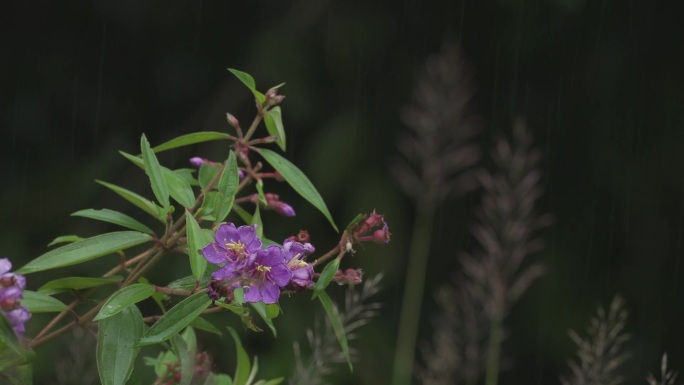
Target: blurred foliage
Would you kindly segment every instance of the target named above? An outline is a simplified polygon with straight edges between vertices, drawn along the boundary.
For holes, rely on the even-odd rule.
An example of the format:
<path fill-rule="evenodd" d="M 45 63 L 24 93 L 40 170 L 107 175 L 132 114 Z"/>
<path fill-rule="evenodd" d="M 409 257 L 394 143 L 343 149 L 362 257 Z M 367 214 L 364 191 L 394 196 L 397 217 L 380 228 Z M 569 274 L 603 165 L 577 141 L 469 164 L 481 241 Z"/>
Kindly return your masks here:
<path fill-rule="evenodd" d="M 656 371 L 661 352 L 667 349 L 672 368 L 684 368 L 684 346 L 680 344 L 684 305 L 679 299 L 684 218 L 684 81 L 680 18 L 684 5 L 673 2 L 559 0 L 349 1 L 319 0 L 279 1 L 93 1 L 67 2 L 28 1 L 7 3 L 0 17 L 0 42 L 4 50 L 0 66 L 0 141 L 4 180 L 0 194 L 3 256 L 15 260 L 18 266 L 45 251 L 47 243 L 60 234 L 88 236 L 107 229 L 68 214 L 87 207 L 127 210 L 125 202 L 92 181 L 96 178 L 132 186 L 146 177 L 116 154 L 117 149 L 134 153 L 142 131 L 154 145 L 191 130 L 226 130 L 225 111 L 248 121 L 254 112 L 251 97 L 228 74 L 226 66 L 251 72 L 264 88 L 285 79 L 283 117 L 288 133 L 288 154 L 319 188 L 339 224 L 374 207 L 386 215 L 394 235 L 390 247 L 366 252 L 358 263 L 372 273 L 386 271 L 381 317 L 362 330 L 356 344 L 361 353 L 353 374 L 343 373 L 336 383 L 385 384 L 390 370 L 406 251 L 406 238 L 412 223 L 410 202 L 386 176 L 389 159 L 396 153 L 394 138 L 406 129 L 399 121 L 399 109 L 409 101 L 415 73 L 446 38 L 459 42 L 476 78 L 475 107 L 486 123 L 485 147 L 493 133 L 509 130 L 514 117 L 524 117 L 544 152 L 545 212 L 553 213 L 557 223 L 543 234 L 548 246 L 540 257 L 551 269 L 513 311 L 512 334 L 503 348 L 516 351 L 514 366 L 502 375 L 502 382 L 547 383 L 557 378 L 573 348 L 566 329 L 581 329 L 596 305 L 621 292 L 631 315 L 628 326 L 640 353 L 636 372 Z M 432 293 L 456 268 L 456 252 L 472 245 L 466 231 L 478 195 L 445 205 L 438 215 L 425 293 Z M 330 244 L 336 235 L 294 192 L 282 191 L 281 198 L 294 206 L 299 216 L 267 231 L 273 239 L 285 238 L 289 228 L 310 229 L 313 243 Z M 248 351 L 262 356 L 265 376 L 292 369 L 291 349 L 266 335 L 248 335 Z M 278 319 L 282 342 L 294 337 L 303 340 L 303 327 L 312 321 L 309 302 L 291 298 L 303 307 Z M 162 155 L 163 162 L 178 168 L 198 153 L 210 159 L 222 144 L 211 144 Z M 227 366 L 233 361 L 229 347 L 210 352 Z M 52 372 L 52 363 L 44 363 L 36 381 Z M 50 344 L 55 354 L 65 349 Z M 422 322 L 427 337 L 429 322 Z"/>

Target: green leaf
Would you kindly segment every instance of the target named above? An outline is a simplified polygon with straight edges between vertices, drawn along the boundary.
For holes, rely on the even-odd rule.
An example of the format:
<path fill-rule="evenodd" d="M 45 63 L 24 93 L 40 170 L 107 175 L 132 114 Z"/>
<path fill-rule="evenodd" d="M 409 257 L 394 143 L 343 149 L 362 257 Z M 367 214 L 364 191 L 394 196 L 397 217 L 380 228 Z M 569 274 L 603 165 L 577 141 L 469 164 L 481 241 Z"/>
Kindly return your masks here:
<path fill-rule="evenodd" d="M 332 280 L 336 272 L 339 270 L 340 260 L 336 258 L 328 263 L 323 270 L 314 286 L 314 298 L 317 294 L 317 292 L 325 290 Z"/>
<path fill-rule="evenodd" d="M 277 318 L 280 313 L 281 313 L 281 309 L 278 303 L 273 303 L 275 304 L 269 304 L 265 306 L 267 318 L 272 319 Z"/>
<path fill-rule="evenodd" d="M 205 246 L 202 233 L 198 223 L 190 212 L 186 210 L 186 215 L 187 241 L 189 259 L 191 270 L 193 275 L 196 280 L 200 280 L 203 276 L 206 269 L 207 264 L 206 260 L 200 251 Z"/>
<path fill-rule="evenodd" d="M 165 341 L 188 325 L 208 307 L 211 303 L 211 299 L 207 296 L 206 292 L 202 291 L 194 294 L 185 299 L 172 308 L 166 313 L 153 325 L 147 331 L 139 341 L 137 346 L 142 346 L 154 344 Z"/>
<path fill-rule="evenodd" d="M 282 121 L 282 116 L 280 107 L 276 106 L 271 109 L 264 115 L 264 119 L 267 130 L 270 135 L 277 137 L 276 141 L 275 143 L 279 146 L 282 151 L 286 151 L 286 140 L 284 127 Z"/>
<path fill-rule="evenodd" d="M 107 284 L 112 284 L 122 280 L 122 276 L 114 276 L 103 278 L 81 277 L 66 277 L 53 280 L 46 283 L 38 289 L 38 292 L 45 294 L 51 294 L 67 290 L 81 290 L 87 288 L 95 287 Z"/>
<path fill-rule="evenodd" d="M 327 218 L 336 231 L 338 230 L 326 205 L 321 196 L 310 181 L 299 168 L 277 153 L 267 149 L 261 149 L 257 150 L 271 166 L 276 169 L 294 190 L 315 207 Z"/>
<path fill-rule="evenodd" d="M 220 132 L 214 132 L 206 131 L 204 132 L 197 132 L 180 136 L 155 147 L 152 149 L 157 153 L 171 149 L 194 144 L 209 141 L 230 139 L 230 135 Z"/>
<path fill-rule="evenodd" d="M 151 236 L 143 233 L 130 231 L 123 231 L 104 234 L 66 245 L 50 251 L 38 257 L 15 272 L 21 274 L 25 274 L 78 264 L 87 261 L 141 244 L 151 240 Z"/>
<path fill-rule="evenodd" d="M 13 367 L 15 367 L 29 363 L 34 359 L 35 355 L 33 351 L 25 349 L 19 342 L 16 334 L 8 320 L 4 316 L 0 315 L 0 372 L 4 372 Z M 12 377 L 21 377 L 21 373 L 17 373 L 16 376 L 12 374 Z"/>
<path fill-rule="evenodd" d="M 221 331 L 217 328 L 209 321 L 201 317 L 198 317 L 190 323 L 190 326 L 194 327 L 194 328 L 215 334 L 219 336 L 223 335 Z"/>
<path fill-rule="evenodd" d="M 219 180 L 217 186 L 217 194 L 214 201 L 213 211 L 215 222 L 222 222 L 231 211 L 238 188 L 239 184 L 238 167 L 236 157 L 233 151 L 229 151 L 229 156 L 225 163 Z"/>
<path fill-rule="evenodd" d="M 168 188 L 164 179 L 159 162 L 144 134 L 141 137 L 141 151 L 146 173 L 150 179 L 152 189 L 155 196 L 162 207 L 166 208 L 170 205 Z"/>
<path fill-rule="evenodd" d="M 216 178 L 220 170 L 216 167 L 205 163 L 200 166 L 198 176 L 198 181 L 203 191 L 208 191 L 208 188 L 213 180 Z"/>
<path fill-rule="evenodd" d="M 195 197 L 188 179 L 180 174 L 165 167 L 160 166 L 164 180 L 169 190 L 170 196 L 184 207 L 192 207 L 195 202 Z M 129 154 L 123 151 L 119 151 L 120 154 L 145 171 L 145 166 L 144 161 L 140 157 Z"/>
<path fill-rule="evenodd" d="M 256 234 L 258 238 L 263 238 L 264 236 L 264 228 L 262 219 L 261 219 L 259 206 L 257 205 L 255 208 L 255 212 L 253 216 L 252 217 L 252 222 L 249 224 L 256 225 Z"/>
<path fill-rule="evenodd" d="M 195 196 L 189 182 L 181 176 L 173 171 L 166 168 L 162 167 L 162 172 L 170 193 L 171 197 L 184 207 L 189 208 L 195 206 Z"/>
<path fill-rule="evenodd" d="M 244 72 L 234 69 L 228 68 L 228 70 L 242 82 L 254 95 L 257 101 L 261 104 L 263 104 L 265 100 L 265 96 L 263 94 L 256 90 L 256 85 L 254 80 L 252 76 Z"/>
<path fill-rule="evenodd" d="M 124 385 L 132 373 L 135 360 L 139 350 L 135 345 L 143 333 L 144 324 L 141 313 L 136 306 L 130 306 L 119 313 L 100 322 L 98 326 L 98 338 L 96 358 L 100 380 L 103 385 Z"/>
<path fill-rule="evenodd" d="M 153 295 L 155 292 L 154 286 L 143 283 L 137 283 L 125 287 L 110 296 L 98 313 L 94 320 L 102 320 L 115 315 L 120 312 L 136 303 L 141 301 Z"/>
<path fill-rule="evenodd" d="M 345 231 L 351 231 L 351 228 L 364 219 L 364 214 L 360 214 L 362 213 L 358 214 L 349 222 L 349 224 L 345 227 Z"/>
<path fill-rule="evenodd" d="M 184 338 L 177 334 L 175 334 L 170 339 L 172 348 L 180 363 L 180 367 L 181 377 L 178 383 L 180 385 L 189 385 L 194 374 L 195 352 L 189 347 Z"/>
<path fill-rule="evenodd" d="M 116 185 L 105 182 L 104 181 L 96 180 L 96 182 L 110 189 L 120 196 L 145 212 L 164 223 L 166 222 L 165 211 L 153 202 L 131 191 Z"/>
<path fill-rule="evenodd" d="M 262 332 L 263 330 L 254 324 L 251 315 L 250 311 L 245 307 L 241 305 L 236 304 L 237 301 L 234 300 L 232 304 L 227 304 L 221 301 L 217 301 L 215 304 L 230 311 L 239 316 L 243 324 L 247 329 L 252 330 L 256 332 Z M 241 290 L 243 288 L 239 288 L 234 291 Z"/>
<path fill-rule="evenodd" d="M 251 365 L 247 354 L 243 347 L 239 337 L 236 331 L 232 328 L 228 326 L 228 329 L 235 342 L 237 359 L 236 373 L 233 377 L 235 385 L 246 385 L 249 377 Z"/>
<path fill-rule="evenodd" d="M 71 214 L 71 216 L 78 216 L 115 224 L 134 230 L 153 235 L 155 233 L 148 227 L 131 217 L 127 215 L 113 210 L 107 209 L 95 210 L 97 209 L 84 209 Z"/>
<path fill-rule="evenodd" d="M 253 219 L 252 220 L 252 215 L 240 206 L 241 205 L 234 204 L 233 209 L 244 222 L 248 224 L 251 224 Z"/>
<path fill-rule="evenodd" d="M 81 237 L 76 235 L 64 235 L 66 236 L 61 236 L 57 237 L 51 242 L 48 245 L 48 247 L 58 244 L 63 243 L 71 243 L 76 242 L 85 239 Z"/>
<path fill-rule="evenodd" d="M 281 377 L 280 378 L 272 379 L 268 381 L 262 380 L 261 380 L 254 384 L 255 385 L 277 385 L 283 382 L 285 378 Z"/>
<path fill-rule="evenodd" d="M 250 305 L 254 308 L 257 313 L 263 320 L 272 332 L 275 338 L 277 335 L 276 329 L 271 318 L 268 316 L 265 304 L 262 302 L 258 302 L 254 303 L 250 303 Z"/>
<path fill-rule="evenodd" d="M 28 290 L 24 290 L 23 294 L 23 298 L 21 301 L 21 305 L 26 306 L 31 313 L 59 312 L 67 310 L 67 306 L 59 300 L 44 294 Z"/>
<path fill-rule="evenodd" d="M 341 348 L 344 356 L 346 359 L 351 371 L 353 370 L 348 343 L 344 328 L 336 308 L 335 308 L 331 299 L 325 291 L 321 291 L 318 295 L 319 300 L 323 306 L 332 326 Z"/>
<path fill-rule="evenodd" d="M 205 275 L 200 279 L 199 286 L 197 283 L 197 279 L 193 276 L 188 276 L 180 278 L 168 284 L 167 287 L 172 289 L 189 290 L 193 290 L 199 287 L 206 287 L 209 282 L 211 277 L 209 276 L 208 271 L 205 271 Z M 210 265 L 210 267 L 214 265 Z"/>
<path fill-rule="evenodd" d="M 233 385 L 233 381 L 232 380 L 228 375 L 224 374 L 218 374 L 210 373 L 203 385 Z"/>

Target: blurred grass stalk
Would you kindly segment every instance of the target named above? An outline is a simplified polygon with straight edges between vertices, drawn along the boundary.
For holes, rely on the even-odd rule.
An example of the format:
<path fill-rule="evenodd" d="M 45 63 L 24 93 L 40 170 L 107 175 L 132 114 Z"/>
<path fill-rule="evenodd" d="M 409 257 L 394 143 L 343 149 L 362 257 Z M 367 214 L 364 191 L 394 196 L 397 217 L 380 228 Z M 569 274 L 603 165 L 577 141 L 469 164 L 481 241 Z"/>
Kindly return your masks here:
<path fill-rule="evenodd" d="M 469 168 L 479 160 L 480 150 L 470 142 L 480 129 L 476 119 L 468 115 L 467 107 L 471 97 L 469 86 L 470 78 L 457 47 L 446 43 L 442 53 L 429 59 L 414 88 L 412 105 L 406 107 L 402 114 L 402 120 L 411 130 L 398 138 L 397 147 L 403 158 L 395 161 L 390 170 L 406 194 L 414 199 L 415 219 L 410 242 L 408 261 L 395 353 L 392 381 L 393 385 L 409 385 L 412 379 L 418 327 L 420 319 L 425 278 L 436 211 L 447 197 L 467 193 L 477 184 Z"/>

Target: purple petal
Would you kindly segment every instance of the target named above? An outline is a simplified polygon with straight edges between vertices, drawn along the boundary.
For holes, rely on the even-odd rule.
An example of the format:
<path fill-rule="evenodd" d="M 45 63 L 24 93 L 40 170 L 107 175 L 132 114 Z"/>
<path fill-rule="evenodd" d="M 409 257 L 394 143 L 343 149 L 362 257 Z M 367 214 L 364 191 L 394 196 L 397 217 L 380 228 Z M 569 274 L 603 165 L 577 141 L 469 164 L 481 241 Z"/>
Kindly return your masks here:
<path fill-rule="evenodd" d="M 236 228 L 233 223 L 225 223 L 220 225 L 216 232 L 215 238 L 216 242 L 222 245 L 225 245 L 231 242 L 236 241 L 240 239 Z"/>
<path fill-rule="evenodd" d="M 280 288 L 276 285 L 270 282 L 266 281 L 260 288 L 261 295 L 264 303 L 267 304 L 272 304 L 277 302 L 279 298 L 280 294 Z"/>
<path fill-rule="evenodd" d="M 212 273 L 212 278 L 215 280 L 235 280 L 240 277 L 239 265 L 235 263 L 229 263 L 217 270 Z"/>
<path fill-rule="evenodd" d="M 292 272 L 283 264 L 272 265 L 270 270 L 267 274 L 270 281 L 281 287 L 285 287 L 292 277 Z"/>
<path fill-rule="evenodd" d="M 227 251 L 221 247 L 216 243 L 211 243 L 202 249 L 203 256 L 211 263 L 214 264 L 220 264 L 225 263 L 229 261 Z"/>
<path fill-rule="evenodd" d="M 3 274 L 11 270 L 12 264 L 10 260 L 6 258 L 2 258 L 1 260 L 0 258 L 0 274 Z"/>
<path fill-rule="evenodd" d="M 255 262 L 263 266 L 272 266 L 283 263 L 282 249 L 276 245 L 270 245 L 267 249 L 261 250 L 257 253 L 257 256 Z"/>
<path fill-rule="evenodd" d="M 240 226 L 237 230 L 238 235 L 239 233 L 239 238 L 243 244 L 245 244 L 249 253 L 254 253 L 261 249 L 262 245 L 261 240 L 257 237 L 256 232 L 256 224 L 251 226 Z"/>
<path fill-rule="evenodd" d="M 247 302 L 258 302 L 262 300 L 262 296 L 258 286 L 256 285 L 252 285 L 254 286 L 245 287 L 244 290 L 244 301 Z"/>

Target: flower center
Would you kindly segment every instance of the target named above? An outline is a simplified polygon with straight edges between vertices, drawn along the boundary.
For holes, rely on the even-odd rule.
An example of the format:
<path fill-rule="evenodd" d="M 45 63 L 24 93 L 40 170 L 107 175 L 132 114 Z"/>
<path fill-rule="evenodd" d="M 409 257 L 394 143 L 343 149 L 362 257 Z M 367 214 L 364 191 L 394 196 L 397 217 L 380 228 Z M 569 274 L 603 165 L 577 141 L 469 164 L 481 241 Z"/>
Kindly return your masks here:
<path fill-rule="evenodd" d="M 307 266 L 309 264 L 304 261 L 295 257 L 296 258 L 294 258 L 288 262 L 288 267 L 290 270 L 294 270 L 302 268 Z"/>
<path fill-rule="evenodd" d="M 231 241 L 225 245 L 226 249 L 227 250 L 237 257 L 238 260 L 245 256 L 246 245 L 239 241 Z"/>
<path fill-rule="evenodd" d="M 270 271 L 271 269 L 271 267 L 270 266 L 266 266 L 257 264 L 256 270 L 262 274 L 264 274 Z"/>

